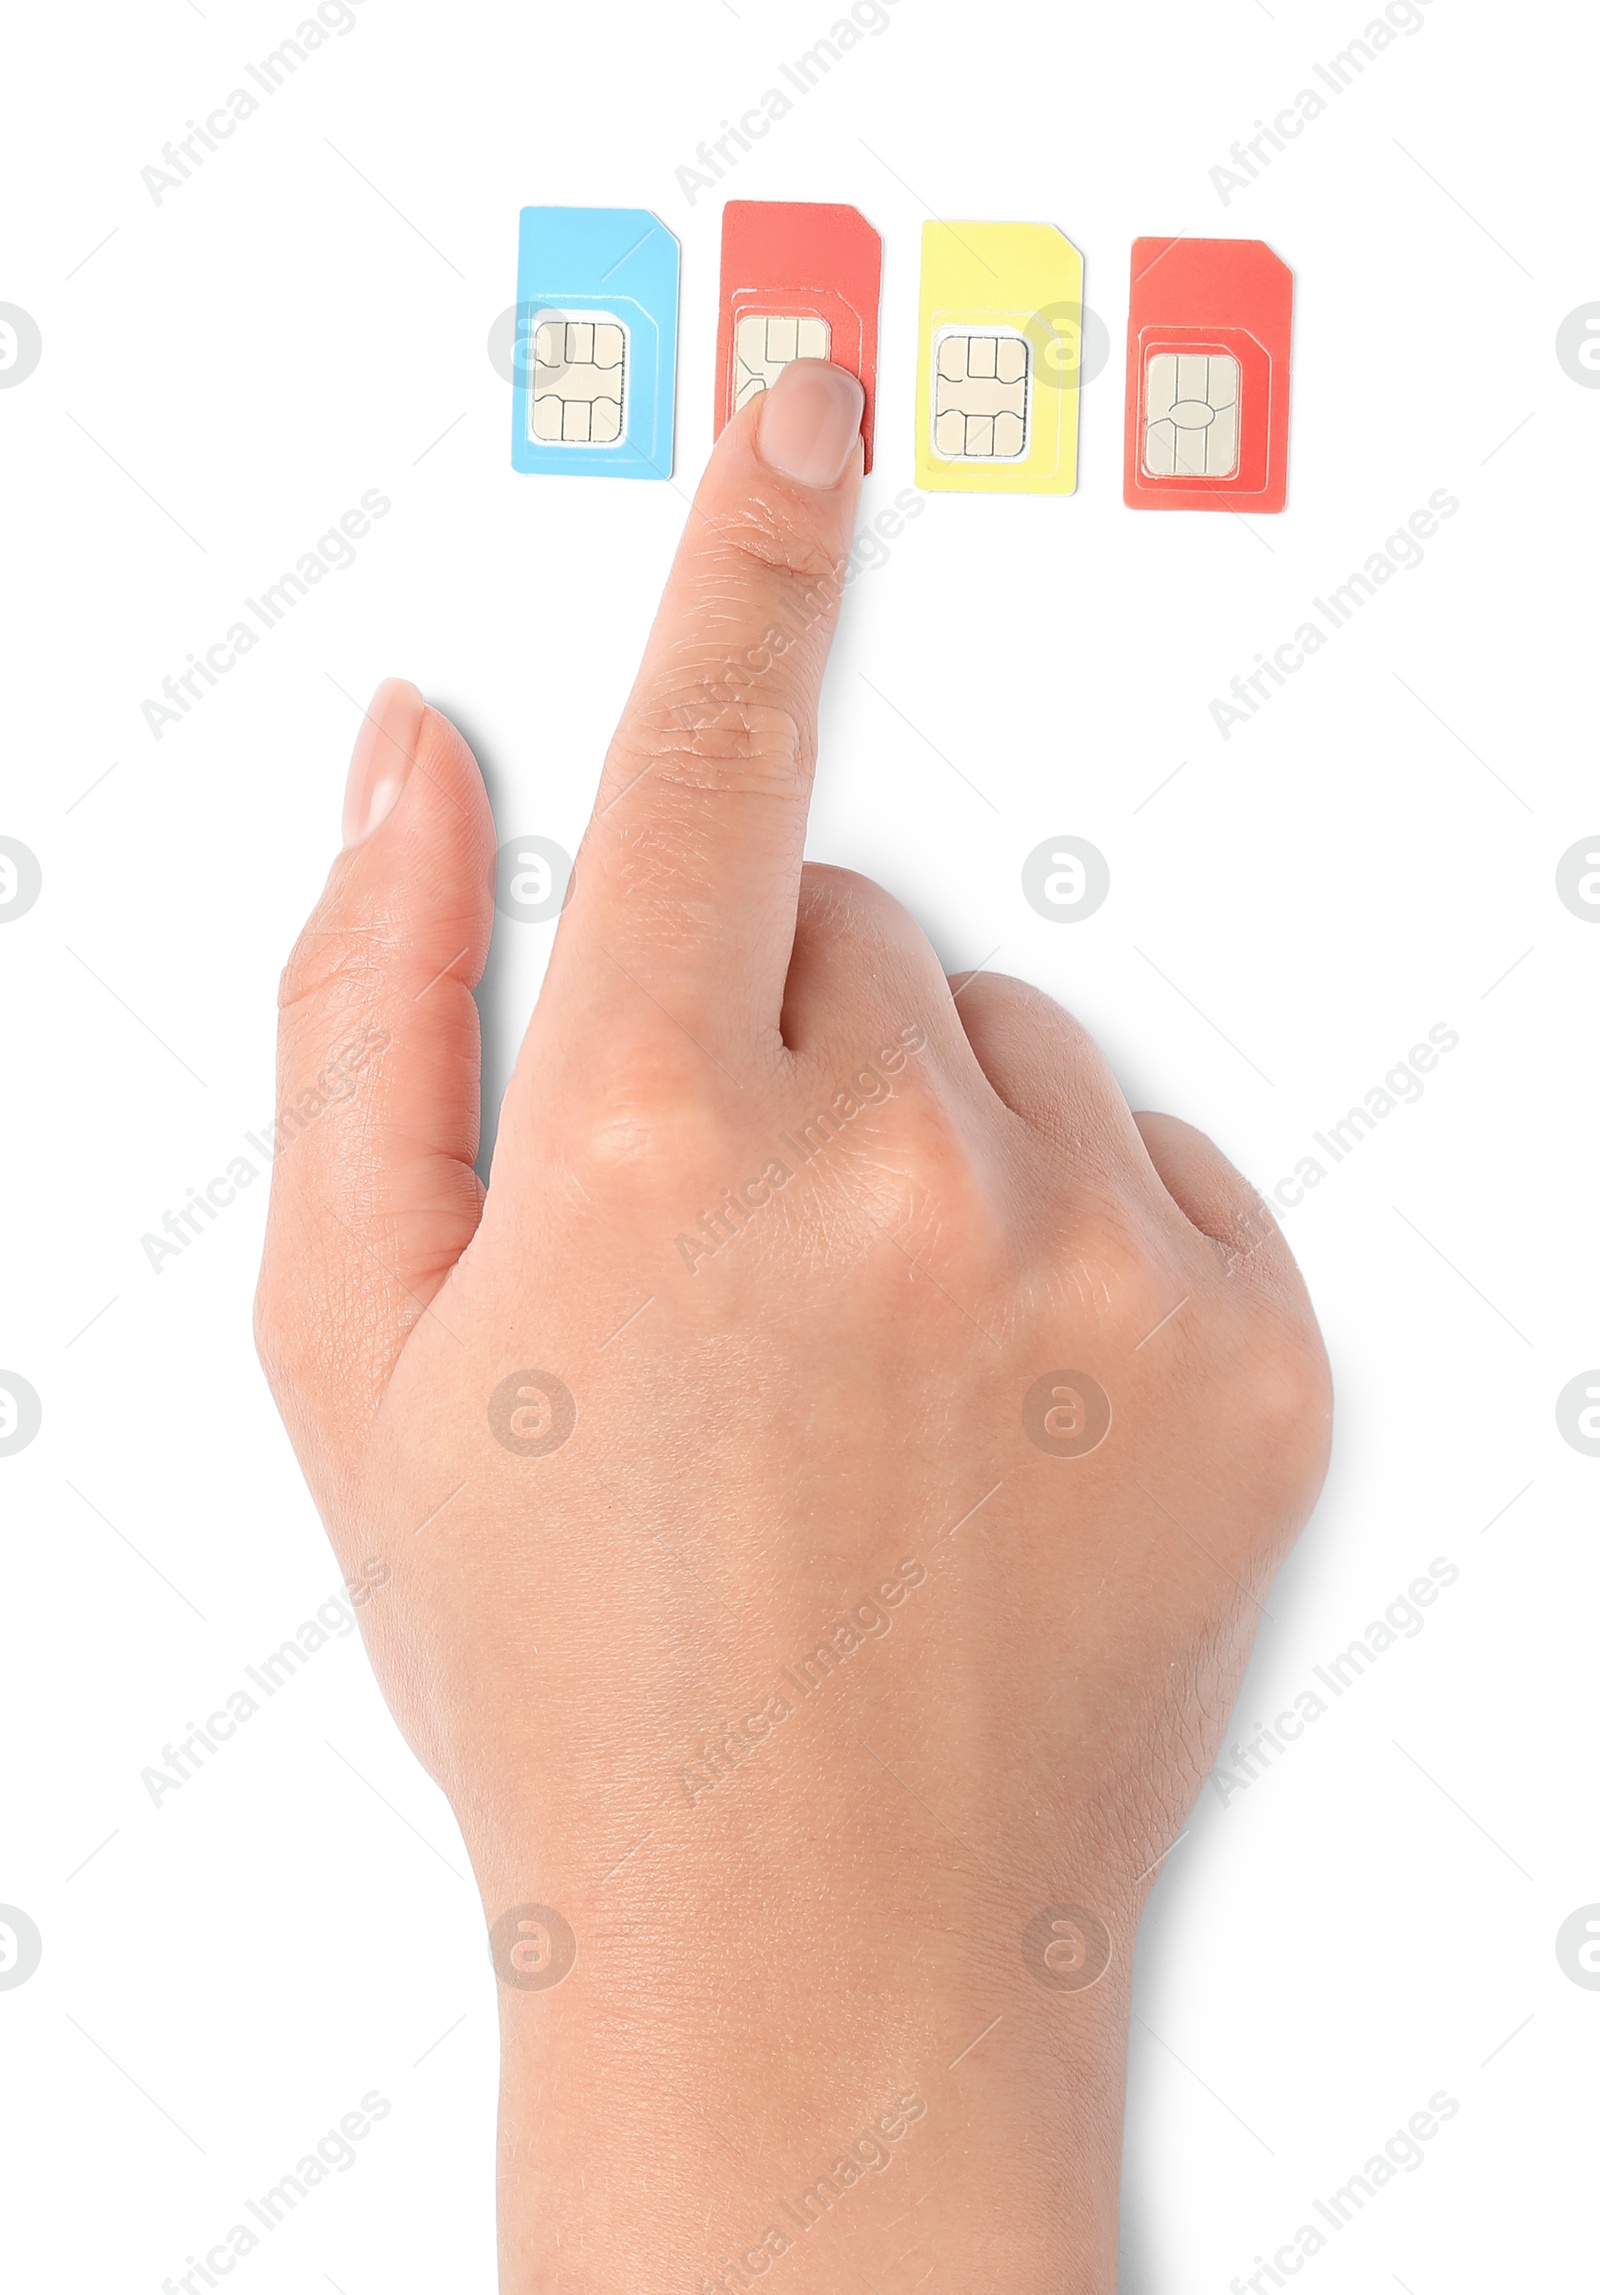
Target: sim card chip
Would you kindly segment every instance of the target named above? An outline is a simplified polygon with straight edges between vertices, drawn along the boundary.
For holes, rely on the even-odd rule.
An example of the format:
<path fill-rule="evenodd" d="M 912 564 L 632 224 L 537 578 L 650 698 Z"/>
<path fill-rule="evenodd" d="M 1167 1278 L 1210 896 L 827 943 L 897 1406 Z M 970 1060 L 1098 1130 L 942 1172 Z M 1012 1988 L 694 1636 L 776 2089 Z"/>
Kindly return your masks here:
<path fill-rule="evenodd" d="M 1027 451 L 1032 372 L 1028 340 L 1019 333 L 947 329 L 935 346 L 933 402 L 933 443 L 936 454 L 947 460 L 1011 460 Z"/>
<path fill-rule="evenodd" d="M 818 316 L 777 316 L 748 312 L 739 318 L 735 330 L 735 352 L 734 405 L 736 410 L 769 387 L 783 367 L 797 359 L 829 360 L 831 352 L 831 327 Z"/>
<path fill-rule="evenodd" d="M 533 437 L 541 442 L 577 445 L 613 445 L 624 436 L 629 332 L 621 321 L 601 313 L 574 317 L 558 312 L 540 312 L 535 323 L 531 421 Z"/>
<path fill-rule="evenodd" d="M 1155 352 L 1147 360 L 1143 468 L 1152 476 L 1232 477 L 1238 468 L 1240 365 L 1231 354 Z"/>

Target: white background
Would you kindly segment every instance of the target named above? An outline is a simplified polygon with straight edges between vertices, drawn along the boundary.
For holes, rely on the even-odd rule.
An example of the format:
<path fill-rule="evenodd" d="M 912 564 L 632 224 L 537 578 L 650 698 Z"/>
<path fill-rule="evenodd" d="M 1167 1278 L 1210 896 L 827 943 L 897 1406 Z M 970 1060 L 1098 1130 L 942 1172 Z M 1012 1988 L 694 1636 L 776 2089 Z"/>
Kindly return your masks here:
<path fill-rule="evenodd" d="M 1460 1578 L 1270 1772 L 1225 1804 L 1208 1788 L 1147 1919 L 1131 2070 L 1123 2281 L 1140 2295 L 1221 2295 L 1442 2088 L 1461 2109 L 1306 2271 L 1315 2294 L 1567 2285 L 1594 2165 L 1599 2001 L 1556 1964 L 1559 1923 L 1600 1894 L 1593 1786 L 1600 1466 L 1560 1439 L 1554 1397 L 1600 1357 L 1592 1183 L 1595 930 L 1556 899 L 1556 860 L 1595 828 L 1591 563 L 1600 400 L 1556 363 L 1559 321 L 1600 294 L 1593 193 L 1595 35 L 1586 11 L 1439 1 L 1226 207 L 1208 173 L 1363 29 L 1371 0 L 1160 0 L 1092 11 L 903 0 L 716 190 L 687 203 L 674 173 L 828 30 L 837 8 L 712 0 L 556 10 L 375 0 L 159 206 L 139 174 L 296 28 L 295 0 L 97 5 L 15 13 L 7 39 L 1 296 L 38 320 L 44 358 L 0 403 L 7 694 L 0 828 L 39 855 L 43 897 L 0 935 L 9 1107 L 0 1361 L 41 1393 L 44 1431 L 0 1468 L 1 1897 L 38 1922 L 43 1964 L 0 2000 L 4 2276 L 20 2290 L 159 2290 L 373 2088 L 392 2113 L 240 2271 L 247 2291 L 490 2289 L 495 2000 L 475 1897 L 449 1813 L 390 1725 L 355 1638 L 334 1642 L 183 1791 L 153 1808 L 139 1773 L 334 1590 L 338 1576 L 255 1365 L 248 1329 L 264 1184 L 155 1274 L 140 1240 L 270 1117 L 275 974 L 331 858 L 356 711 L 380 675 L 410 675 L 479 744 L 503 832 L 575 842 L 709 437 L 721 195 L 853 201 L 886 241 L 875 513 L 911 482 L 918 241 L 925 215 L 1055 221 L 1079 244 L 1115 350 L 1085 398 L 1076 498 L 938 497 L 851 592 L 827 696 L 811 851 L 879 876 L 920 915 L 950 965 L 988 958 L 1068 1000 L 1106 1044 L 1132 1101 L 1186 1114 L 1268 1186 L 1439 1022 L 1460 1046 L 1287 1220 L 1334 1356 L 1340 1422 L 1328 1491 L 1270 1606 L 1237 1721 L 1272 1717 L 1439 1555 Z M 517 209 L 542 202 L 653 207 L 684 246 L 677 486 L 519 478 L 487 332 L 515 295 Z M 1121 360 L 1130 240 L 1172 232 L 1267 238 L 1298 281 L 1289 511 L 1279 519 L 1134 514 L 1121 505 Z M 394 505 L 357 552 L 158 744 L 139 707 L 374 486 Z M 1250 724 L 1224 744 L 1208 705 L 1442 487 L 1460 512 Z M 1108 856 L 1111 897 L 1076 926 L 1035 916 L 1018 873 L 1041 839 L 1074 833 Z M 499 924 L 486 1002 L 497 1091 L 538 978 L 550 927 Z"/>

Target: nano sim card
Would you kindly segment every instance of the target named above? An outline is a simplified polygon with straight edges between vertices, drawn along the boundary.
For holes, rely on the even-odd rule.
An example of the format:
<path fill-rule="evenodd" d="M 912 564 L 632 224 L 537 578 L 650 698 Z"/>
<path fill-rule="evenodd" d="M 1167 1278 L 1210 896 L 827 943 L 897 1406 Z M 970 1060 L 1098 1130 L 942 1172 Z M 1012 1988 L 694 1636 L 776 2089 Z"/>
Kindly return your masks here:
<path fill-rule="evenodd" d="M 1125 454 L 1125 501 L 1135 507 L 1278 512 L 1285 506 L 1286 490 L 1293 277 L 1264 242 L 1145 239 L 1134 242 L 1129 322 Z"/>
<path fill-rule="evenodd" d="M 916 455 L 916 484 L 927 490 L 1073 492 L 1076 482 L 1079 372 L 1082 352 L 1082 256 L 1054 225 L 928 222 L 923 233 Z"/>
<path fill-rule="evenodd" d="M 518 291 L 513 358 L 514 418 L 512 460 L 518 471 L 666 479 L 672 468 L 679 264 L 678 242 L 648 210 L 527 207 L 520 216 Z"/>
<path fill-rule="evenodd" d="M 866 468 L 871 469 L 882 249 L 880 237 L 855 208 L 843 205 L 729 200 L 724 209 L 717 359 L 716 433 L 720 433 L 733 413 L 767 388 L 784 366 L 799 357 L 831 360 L 857 375 L 866 393 L 862 427 Z"/>

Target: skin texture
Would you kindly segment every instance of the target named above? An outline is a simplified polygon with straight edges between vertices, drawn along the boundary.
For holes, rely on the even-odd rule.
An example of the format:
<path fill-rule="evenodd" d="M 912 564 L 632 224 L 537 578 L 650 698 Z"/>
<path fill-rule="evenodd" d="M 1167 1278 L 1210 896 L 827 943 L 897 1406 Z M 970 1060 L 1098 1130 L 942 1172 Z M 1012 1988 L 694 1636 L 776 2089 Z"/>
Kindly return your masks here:
<path fill-rule="evenodd" d="M 495 835 L 476 765 L 453 727 L 415 700 L 385 777 L 391 808 L 340 857 L 284 976 L 280 1086 L 285 1104 L 355 1043 L 367 1047 L 348 1095 L 279 1157 L 257 1319 L 263 1363 L 346 1574 L 388 1567 L 360 1616 L 377 1674 L 402 1729 L 457 1811 L 494 1935 L 502 2014 L 501 2257 L 507 2295 L 636 2295 L 771 2284 L 789 2295 L 866 2285 L 880 2295 L 1111 2295 L 1131 1953 L 1141 1904 L 1217 1750 L 1270 1580 L 1321 1487 L 1331 1406 L 1325 1357 L 1303 1285 L 1269 1213 L 1209 1140 L 1170 1116 L 1133 1116 L 1090 1038 L 1042 992 L 992 974 L 948 982 L 916 921 L 873 883 L 801 860 L 820 684 L 860 485 L 848 387 L 813 366 L 738 415 L 714 450 L 603 783 L 501 1122 L 488 1196 L 478 1184 L 478 980 L 490 933 Z M 808 484 L 762 459 L 764 421 L 789 467 L 840 475 Z"/>

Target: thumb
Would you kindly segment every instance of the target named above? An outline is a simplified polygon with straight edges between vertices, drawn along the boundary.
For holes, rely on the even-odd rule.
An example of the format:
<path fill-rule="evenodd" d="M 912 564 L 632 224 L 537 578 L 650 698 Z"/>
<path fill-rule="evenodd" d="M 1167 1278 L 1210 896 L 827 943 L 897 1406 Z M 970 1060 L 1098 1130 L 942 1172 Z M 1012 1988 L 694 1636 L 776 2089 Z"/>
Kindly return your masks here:
<path fill-rule="evenodd" d="M 282 975 L 271 1203 L 256 1311 L 257 1341 L 270 1382 L 297 1442 L 336 1441 L 369 1423 L 403 1344 L 475 1231 L 484 1194 L 473 1167 L 479 1132 L 479 1029 L 472 993 L 484 966 L 492 917 L 493 824 L 480 772 L 463 738 L 408 682 L 385 680 L 358 730 L 345 802 L 345 847 Z"/>

